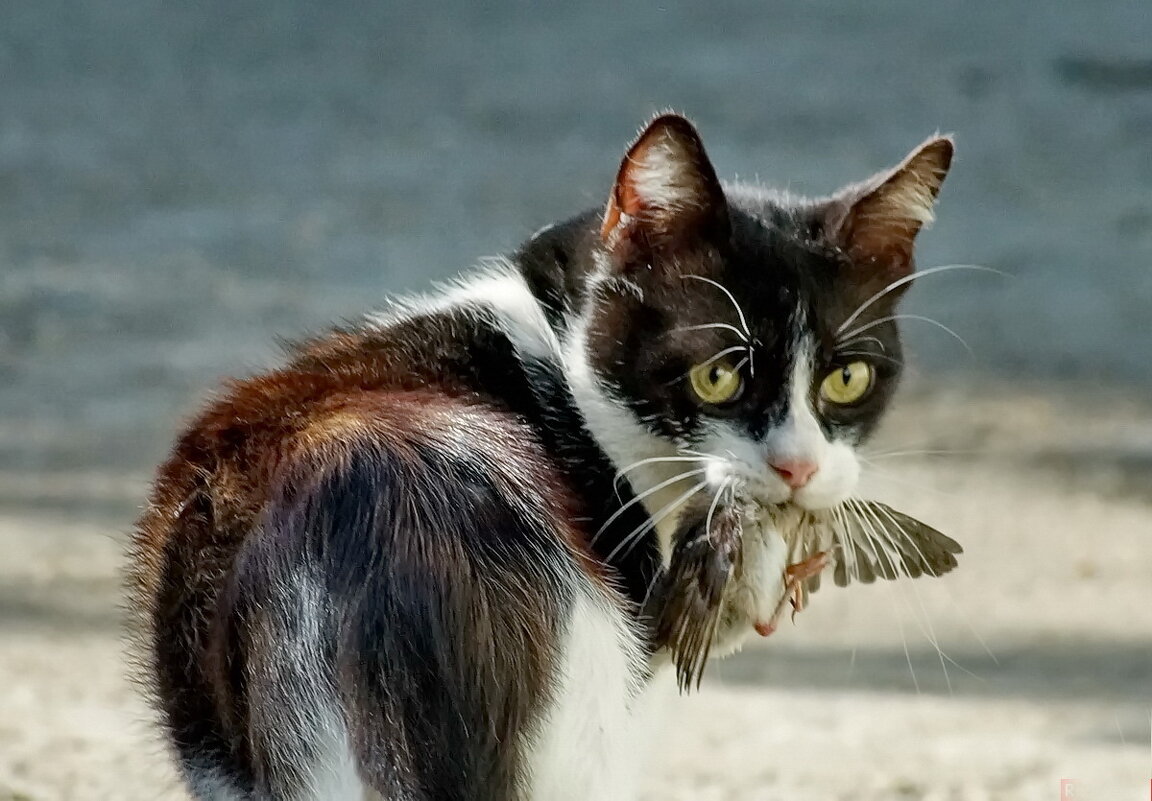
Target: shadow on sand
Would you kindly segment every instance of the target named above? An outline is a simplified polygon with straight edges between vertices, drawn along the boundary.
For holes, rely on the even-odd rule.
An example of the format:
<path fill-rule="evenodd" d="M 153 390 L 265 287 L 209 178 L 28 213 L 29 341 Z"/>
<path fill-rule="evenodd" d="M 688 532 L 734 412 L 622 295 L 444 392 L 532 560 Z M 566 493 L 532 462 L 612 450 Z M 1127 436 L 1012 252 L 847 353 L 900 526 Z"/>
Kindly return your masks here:
<path fill-rule="evenodd" d="M 902 647 L 858 649 L 853 653 L 845 648 L 751 648 L 718 664 L 713 677 L 726 684 L 837 690 L 863 690 L 997 698 L 1012 697 L 1066 701 L 1138 703 L 1145 708 L 1152 706 L 1152 654 L 1146 644 L 1104 639 L 1038 640 L 991 647 L 994 657 L 982 650 L 949 649 L 942 665 L 941 657 L 931 647 Z"/>

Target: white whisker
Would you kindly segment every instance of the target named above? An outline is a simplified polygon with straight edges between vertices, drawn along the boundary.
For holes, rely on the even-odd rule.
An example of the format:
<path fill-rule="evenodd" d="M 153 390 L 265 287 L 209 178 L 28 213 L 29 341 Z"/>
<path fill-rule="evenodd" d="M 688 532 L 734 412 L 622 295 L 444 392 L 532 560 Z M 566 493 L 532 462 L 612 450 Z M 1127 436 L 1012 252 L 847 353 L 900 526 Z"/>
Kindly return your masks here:
<path fill-rule="evenodd" d="M 687 448 L 681 447 L 677 449 L 681 453 L 695 456 L 699 457 L 703 459 L 710 458 L 715 458 L 710 454 L 708 454 L 698 451 Z"/>
<path fill-rule="evenodd" d="M 603 533 L 623 514 L 632 506 L 655 493 L 686 478 L 705 473 L 707 468 L 697 468 L 699 469 L 684 472 L 659 483 L 632 498 L 611 515 L 591 539 L 590 544 L 594 544 Z"/>
<path fill-rule="evenodd" d="M 912 488 L 920 491 L 933 493 L 947 497 L 957 497 L 958 493 L 945 490 L 922 483 L 913 481 L 898 475 L 893 470 L 887 469 L 875 464 L 867 458 L 858 455 L 858 459 L 869 468 L 868 472 L 871 477 L 881 480 Z"/>
<path fill-rule="evenodd" d="M 619 483 L 629 472 L 647 464 L 658 463 L 681 462 L 696 462 L 701 461 L 702 457 L 692 456 L 671 456 L 667 457 L 652 457 L 640 460 L 620 469 L 615 473 L 614 480 L 614 487 L 618 493 L 619 487 Z"/>
<path fill-rule="evenodd" d="M 950 662 L 960 667 L 953 659 L 945 654 L 936 635 L 926 606 L 915 583 L 911 585 L 913 595 L 923 615 L 922 631 L 937 653 L 950 695 L 954 693 L 946 662 Z M 903 538 L 915 551 L 927 569 L 931 571 L 931 566 L 919 545 L 886 509 L 879 508 Z M 895 532 L 887 526 L 883 525 L 877 514 L 877 508 L 869 507 L 868 512 L 876 522 L 878 533 L 888 540 L 894 550 L 900 550 L 895 543 Z M 905 567 L 905 574 L 909 572 Z"/>
<path fill-rule="evenodd" d="M 705 520 L 704 536 L 710 539 L 713 515 L 723 492 L 732 479 L 725 479 L 721 484 L 717 491 L 713 500 L 708 510 Z"/>
<path fill-rule="evenodd" d="M 981 452 L 977 450 L 959 450 L 937 449 L 912 449 L 908 450 L 883 451 L 867 455 L 869 459 L 883 459 L 910 456 L 939 456 L 962 455 L 973 455 Z"/>
<path fill-rule="evenodd" d="M 867 335 L 859 337 L 845 341 L 837 341 L 836 348 L 850 347 L 858 343 L 870 341 L 875 342 L 880 349 L 886 351 L 886 348 L 884 344 L 878 337 Z"/>
<path fill-rule="evenodd" d="M 850 356 L 854 355 L 883 359 L 901 366 L 904 366 L 904 361 L 882 354 L 863 351 L 837 351 L 837 355 L 846 356 Z"/>
<path fill-rule="evenodd" d="M 840 546 L 840 554 L 839 559 L 843 562 L 845 575 L 848 582 L 852 581 L 855 572 L 855 580 L 859 581 L 859 570 L 855 558 L 854 544 L 848 530 L 845 505 L 843 503 L 831 510 L 833 518 L 838 526 L 838 530 L 834 530 L 834 542 Z M 853 675 L 855 671 L 858 646 L 854 641 L 851 653 L 849 665 L 849 676 Z"/>
<path fill-rule="evenodd" d="M 710 364 L 732 353 L 741 351 L 745 349 L 744 346 L 731 346 L 733 347 L 726 348 L 718 352 L 708 359 L 696 366 L 702 366 Z"/>
<path fill-rule="evenodd" d="M 644 595 L 643 600 L 639 608 L 640 613 L 646 610 L 651 598 L 651 595 L 656 586 L 664 576 L 664 571 L 662 567 L 658 567 L 654 570 L 652 579 L 649 582 Z"/>
<path fill-rule="evenodd" d="M 850 507 L 857 522 L 859 532 L 863 535 L 864 539 L 855 542 L 866 558 L 870 559 L 874 564 L 878 565 L 882 564 L 882 559 L 880 554 L 876 550 L 876 543 L 869 537 L 864 525 L 862 514 L 858 507 L 861 503 L 858 499 L 850 498 L 846 502 Z"/>
<path fill-rule="evenodd" d="M 610 563 L 623 548 L 629 547 L 648 531 L 654 529 L 663 519 L 676 510 L 679 506 L 708 485 L 708 481 L 702 481 L 662 508 L 643 524 L 639 526 L 623 538 L 611 552 L 605 557 L 605 562 Z"/>
<path fill-rule="evenodd" d="M 955 609 L 961 612 L 961 617 L 966 626 L 980 644 L 987 655 L 992 659 L 995 664 L 999 664 L 998 659 L 988 646 L 986 642 L 970 623 L 945 584 L 942 588 Z M 880 510 L 888 517 L 906 539 L 916 550 L 926 565 L 927 559 L 919 545 L 895 519 L 889 510 L 881 508 Z M 961 665 L 952 658 L 941 652 L 942 656 L 961 670 L 978 679 L 985 680 Z"/>
<path fill-rule="evenodd" d="M 921 315 L 909 314 L 897 314 L 880 318 L 856 329 L 847 335 L 850 336 L 861 333 L 889 321 L 908 320 L 915 320 L 931 324 L 943 330 L 961 343 L 971 356 L 975 356 L 973 350 L 959 334 L 944 324 L 932 318 Z"/>
<path fill-rule="evenodd" d="M 702 276 L 694 275 L 686 275 L 682 277 L 703 281 L 712 285 L 721 290 L 728 298 L 732 304 L 739 318 L 740 324 L 744 331 L 746 340 L 751 334 L 745 316 L 739 304 L 729 290 L 721 284 L 711 279 Z"/>
<path fill-rule="evenodd" d="M 846 516 L 848 511 L 846 504 L 842 504 L 833 510 L 835 516 L 839 524 L 839 530 L 835 535 L 841 549 L 841 557 L 844 561 L 846 578 L 850 581 L 854 579 L 859 582 L 861 579 L 858 562 L 856 561 L 855 542 L 851 535 Z"/>
<path fill-rule="evenodd" d="M 904 652 L 914 687 L 918 695 L 922 693 L 915 671 L 908 643 L 899 608 L 896 603 L 891 585 L 887 583 L 886 588 L 890 604 L 892 605 L 896 622 L 900 633 Z M 847 500 L 853 507 L 857 520 L 860 524 L 861 533 L 871 542 L 873 548 L 878 548 L 879 544 L 873 539 L 871 525 L 862 514 L 863 504 L 855 499 Z M 875 555 L 879 556 L 878 550 Z"/>
<path fill-rule="evenodd" d="M 952 264 L 939 266 L 921 270 L 892 282 L 864 302 L 842 323 L 835 333 L 838 335 L 859 318 L 861 314 L 881 298 L 900 287 L 918 279 L 942 272 L 964 269 L 994 273 L 1006 277 L 1006 274 L 998 270 L 980 265 L 960 264 Z"/>
<path fill-rule="evenodd" d="M 747 346 L 741 345 L 736 345 L 724 349 L 718 352 L 705 361 L 693 366 L 693 370 L 710 364 L 721 359 L 729 354 L 745 350 Z M 674 384 L 691 375 L 691 370 L 673 380 L 666 383 L 666 385 Z"/>
<path fill-rule="evenodd" d="M 652 457 L 640 460 L 618 470 L 615 475 L 622 476 L 641 466 L 651 463 L 666 462 L 700 461 L 703 455 L 699 456 L 682 456 Z"/>
<path fill-rule="evenodd" d="M 729 330 L 735 333 L 744 341 L 748 341 L 747 335 L 742 331 L 733 325 L 726 323 L 709 323 L 671 329 L 672 332 L 677 332 L 692 331 L 708 329 L 724 329 Z"/>
<path fill-rule="evenodd" d="M 710 533 L 712 516 L 720 498 L 724 490 L 730 483 L 734 483 L 734 479 L 726 479 L 717 490 L 716 494 L 710 506 L 706 520 L 706 531 Z M 656 584 L 662 576 L 661 570 L 657 570 L 645 591 L 644 598 L 640 608 L 645 609 L 650 599 L 651 594 Z"/>

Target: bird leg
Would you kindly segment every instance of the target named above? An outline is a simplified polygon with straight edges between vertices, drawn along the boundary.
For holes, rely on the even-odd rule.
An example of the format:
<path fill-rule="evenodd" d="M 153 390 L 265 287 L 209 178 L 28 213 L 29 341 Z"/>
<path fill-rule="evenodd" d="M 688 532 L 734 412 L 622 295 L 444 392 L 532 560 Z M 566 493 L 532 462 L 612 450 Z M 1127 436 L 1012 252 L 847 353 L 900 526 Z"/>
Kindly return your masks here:
<path fill-rule="evenodd" d="M 760 635 L 766 637 L 774 633 L 785 608 L 786 603 L 790 603 L 793 609 L 792 616 L 805 608 L 806 596 L 804 581 L 817 575 L 825 569 L 829 562 L 829 554 L 825 551 L 786 567 L 784 573 L 784 592 L 770 620 L 766 623 L 757 623 L 755 629 Z"/>

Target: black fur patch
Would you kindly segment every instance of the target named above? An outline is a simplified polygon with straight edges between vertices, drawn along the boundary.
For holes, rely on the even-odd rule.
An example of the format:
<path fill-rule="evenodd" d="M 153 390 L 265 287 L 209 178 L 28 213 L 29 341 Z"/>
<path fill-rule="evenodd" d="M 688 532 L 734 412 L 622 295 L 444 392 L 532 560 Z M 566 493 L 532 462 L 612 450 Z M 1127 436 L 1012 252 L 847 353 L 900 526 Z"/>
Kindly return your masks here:
<path fill-rule="evenodd" d="M 542 514 L 546 497 L 513 497 L 492 478 L 495 469 L 515 471 L 515 462 L 496 468 L 472 442 L 456 451 L 416 444 L 402 456 L 363 442 L 329 465 L 299 463 L 282 476 L 264 524 L 245 544 L 238 559 L 229 609 L 220 610 L 229 627 L 222 644 L 233 667 L 229 672 L 233 698 L 266 724 L 232 732 L 235 737 L 249 736 L 258 787 L 277 796 L 306 780 L 308 748 L 287 725 L 274 725 L 298 677 L 296 706 L 307 711 L 325 699 L 347 723 L 351 742 L 367 782 L 388 798 L 498 801 L 516 797 L 518 746 L 547 697 L 559 635 L 577 576 L 569 555 Z M 314 643 L 306 622 L 285 617 L 302 598 L 309 598 L 306 583 L 316 582 L 318 605 L 306 611 L 316 617 L 321 637 Z M 274 676 L 251 668 L 254 653 L 261 665 L 277 665 Z M 297 665 L 302 647 L 319 664 Z M 305 683 L 310 674 L 320 687 Z"/>

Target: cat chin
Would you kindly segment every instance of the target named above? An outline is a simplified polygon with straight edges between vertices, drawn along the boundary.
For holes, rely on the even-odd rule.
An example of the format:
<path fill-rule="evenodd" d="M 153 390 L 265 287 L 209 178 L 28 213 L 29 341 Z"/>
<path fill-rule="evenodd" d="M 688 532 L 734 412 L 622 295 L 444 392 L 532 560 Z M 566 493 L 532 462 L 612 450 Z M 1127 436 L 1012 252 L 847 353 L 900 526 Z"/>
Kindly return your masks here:
<path fill-rule="evenodd" d="M 809 484 L 796 491 L 790 500 L 799 508 L 809 511 L 822 511 L 837 507 L 853 495 L 859 485 L 860 473 L 860 463 L 851 445 L 843 442 L 830 442 L 826 448 L 820 469 Z"/>
<path fill-rule="evenodd" d="M 853 463 L 842 468 L 840 475 L 795 491 L 790 490 L 782 482 L 752 481 L 745 482 L 746 493 L 756 504 L 763 508 L 793 507 L 800 510 L 811 512 L 824 511 L 838 507 L 853 495 L 858 484 L 858 467 Z"/>
<path fill-rule="evenodd" d="M 852 492 L 823 492 L 811 494 L 797 493 L 786 502 L 804 511 L 815 512 L 826 511 L 838 507 L 851 497 Z"/>

